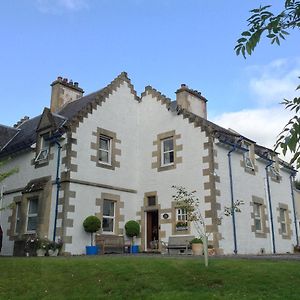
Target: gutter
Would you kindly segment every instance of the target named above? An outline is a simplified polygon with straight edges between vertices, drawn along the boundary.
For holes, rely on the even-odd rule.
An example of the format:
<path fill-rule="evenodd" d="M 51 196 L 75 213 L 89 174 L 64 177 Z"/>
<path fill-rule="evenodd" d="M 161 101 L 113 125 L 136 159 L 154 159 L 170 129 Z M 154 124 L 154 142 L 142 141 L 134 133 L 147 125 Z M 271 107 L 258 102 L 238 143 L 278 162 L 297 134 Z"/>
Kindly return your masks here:
<path fill-rule="evenodd" d="M 298 232 L 297 223 L 296 212 L 295 201 L 293 185 L 293 180 L 295 176 L 295 173 L 297 172 L 293 172 L 292 174 L 291 172 L 290 179 L 291 195 L 293 207 L 294 219 L 295 230 L 296 240 L 296 246 L 299 246 L 299 241 Z"/>
<path fill-rule="evenodd" d="M 272 244 L 273 254 L 277 253 L 276 252 L 275 242 L 274 227 L 273 217 L 272 206 L 271 194 L 270 189 L 270 185 L 268 172 L 268 168 L 272 165 L 274 161 L 273 160 L 269 160 L 269 162 L 266 166 L 265 168 L 266 174 L 267 190 L 269 206 L 270 214 L 271 231 L 272 237 Z"/>

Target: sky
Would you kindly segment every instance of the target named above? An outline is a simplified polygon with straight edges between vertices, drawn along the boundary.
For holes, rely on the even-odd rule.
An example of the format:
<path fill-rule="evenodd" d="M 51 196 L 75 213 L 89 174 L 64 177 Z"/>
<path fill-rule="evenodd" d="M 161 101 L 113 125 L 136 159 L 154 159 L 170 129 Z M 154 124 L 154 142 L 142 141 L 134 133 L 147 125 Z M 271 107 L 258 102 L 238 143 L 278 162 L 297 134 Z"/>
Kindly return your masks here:
<path fill-rule="evenodd" d="M 144 91 L 145 86 L 150 85 L 175 100 L 175 92 L 183 82 L 193 89 L 199 90 L 208 100 L 208 119 L 220 125 L 233 129 L 262 145 L 272 148 L 278 134 L 288 120 L 290 115 L 279 103 L 285 98 L 293 97 L 299 81 L 300 70 L 299 31 L 294 31 L 280 47 L 270 45 L 269 41 L 262 40 L 252 56 L 245 59 L 236 55 L 233 49 L 241 32 L 247 29 L 247 19 L 250 15 L 249 10 L 257 7 L 261 4 L 272 4 L 275 11 L 279 11 L 282 1 L 232 0 L 224 1 L 184 0 L 11 0 L 1 2 L 0 19 L 0 71 L 1 105 L 0 124 L 11 126 L 24 116 L 34 117 L 42 112 L 44 107 L 49 107 L 51 92 L 50 84 L 59 76 L 77 81 L 87 95 L 105 86 L 123 71 L 127 73 L 139 95 Z"/>

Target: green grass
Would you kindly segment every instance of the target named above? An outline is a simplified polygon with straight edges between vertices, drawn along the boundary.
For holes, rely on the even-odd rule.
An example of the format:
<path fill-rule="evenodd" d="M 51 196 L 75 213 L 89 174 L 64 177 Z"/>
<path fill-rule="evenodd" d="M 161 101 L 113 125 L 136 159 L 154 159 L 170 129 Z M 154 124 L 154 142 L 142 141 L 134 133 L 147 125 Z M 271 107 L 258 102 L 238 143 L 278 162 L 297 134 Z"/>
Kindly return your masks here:
<path fill-rule="evenodd" d="M 210 260 L 210 265 L 206 270 L 201 259 L 183 259 L 152 257 L 130 257 L 109 256 L 105 257 L 73 257 L 68 258 L 60 257 L 54 258 L 50 257 L 40 258 L 0 258 L 0 299 L 52 299 L 56 300 L 63 299 L 173 299 L 211 299 L 300 299 L 300 263 L 296 261 L 280 261 L 221 259 Z"/>

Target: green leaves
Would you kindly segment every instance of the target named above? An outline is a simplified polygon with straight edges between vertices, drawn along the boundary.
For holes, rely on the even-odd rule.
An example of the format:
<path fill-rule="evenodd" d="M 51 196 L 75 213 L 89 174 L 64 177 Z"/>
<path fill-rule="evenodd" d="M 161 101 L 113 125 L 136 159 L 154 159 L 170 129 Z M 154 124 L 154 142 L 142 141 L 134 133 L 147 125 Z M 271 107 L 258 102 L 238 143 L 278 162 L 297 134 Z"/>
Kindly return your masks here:
<path fill-rule="evenodd" d="M 293 156 L 290 162 L 291 164 L 296 163 L 296 167 L 300 169 L 300 118 L 298 115 L 300 108 L 300 97 L 296 97 L 291 100 L 283 99 L 285 100 L 281 103 L 286 107 L 284 108 L 295 112 L 294 117 L 290 119 L 288 123 L 285 126 L 282 131 L 279 135 L 275 145 L 275 150 L 280 147 L 284 155 L 289 151 L 293 154 Z M 300 90 L 300 86 L 297 86 L 296 90 Z"/>
<path fill-rule="evenodd" d="M 247 55 L 251 55 L 259 42 L 261 38 L 264 33 L 266 38 L 270 39 L 271 44 L 275 44 L 280 45 L 280 40 L 285 40 L 287 35 L 289 35 L 288 29 L 298 27 L 300 30 L 300 1 L 290 0 L 286 0 L 285 3 L 284 8 L 278 15 L 274 15 L 269 9 L 273 6 L 269 5 L 261 6 L 257 8 L 250 11 L 251 15 L 247 20 L 248 22 L 248 30 L 242 32 L 241 37 L 237 41 L 237 43 L 234 49 L 237 55 L 242 54 L 245 59 Z"/>

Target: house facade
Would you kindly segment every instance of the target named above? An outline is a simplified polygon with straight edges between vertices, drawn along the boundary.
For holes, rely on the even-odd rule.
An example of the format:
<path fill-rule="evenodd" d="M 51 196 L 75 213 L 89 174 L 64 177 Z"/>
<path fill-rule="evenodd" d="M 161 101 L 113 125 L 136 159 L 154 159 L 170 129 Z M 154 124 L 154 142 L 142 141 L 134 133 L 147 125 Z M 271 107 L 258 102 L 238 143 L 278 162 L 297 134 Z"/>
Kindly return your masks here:
<path fill-rule="evenodd" d="M 196 190 L 201 201 L 206 222 L 206 230 L 210 233 L 209 242 L 219 254 L 236 254 L 281 253 L 292 252 L 293 245 L 297 244 L 295 208 L 292 186 L 294 170 L 278 158 L 276 153 L 235 132 L 223 128 L 207 120 L 207 101 L 199 92 L 182 85 L 176 92 L 176 100 L 172 101 L 150 86 L 146 87 L 144 92 L 139 97 L 126 73 L 122 73 L 105 88 L 86 96 L 78 84 L 59 77 L 53 82 L 50 109 L 46 107 L 41 115 L 31 119 L 25 118 L 13 127 L 0 126 L 0 159 L 10 158 L 3 171 L 16 167 L 20 170 L 2 182 L 2 207 L 15 203 L 14 208 L 1 211 L 0 222 L 4 233 L 2 255 L 21 255 L 24 248 L 24 238 L 33 235 L 46 236 L 50 239 L 63 239 L 63 253 L 74 255 L 83 254 L 90 238 L 83 228 L 83 220 L 90 215 L 97 215 L 102 223 L 101 235 L 125 235 L 124 226 L 128 220 L 137 220 L 141 226 L 141 234 L 136 241 L 142 251 L 151 251 L 151 241 L 155 240 L 168 242 L 169 237 L 197 236 L 193 223 L 186 222 L 186 212 L 178 207 L 171 197 L 175 192 L 172 185 L 183 186 L 191 191 Z M 231 217 L 219 218 L 223 210 L 237 200 L 245 202 L 240 212 Z M 183 220 L 186 226 L 179 228 Z"/>

